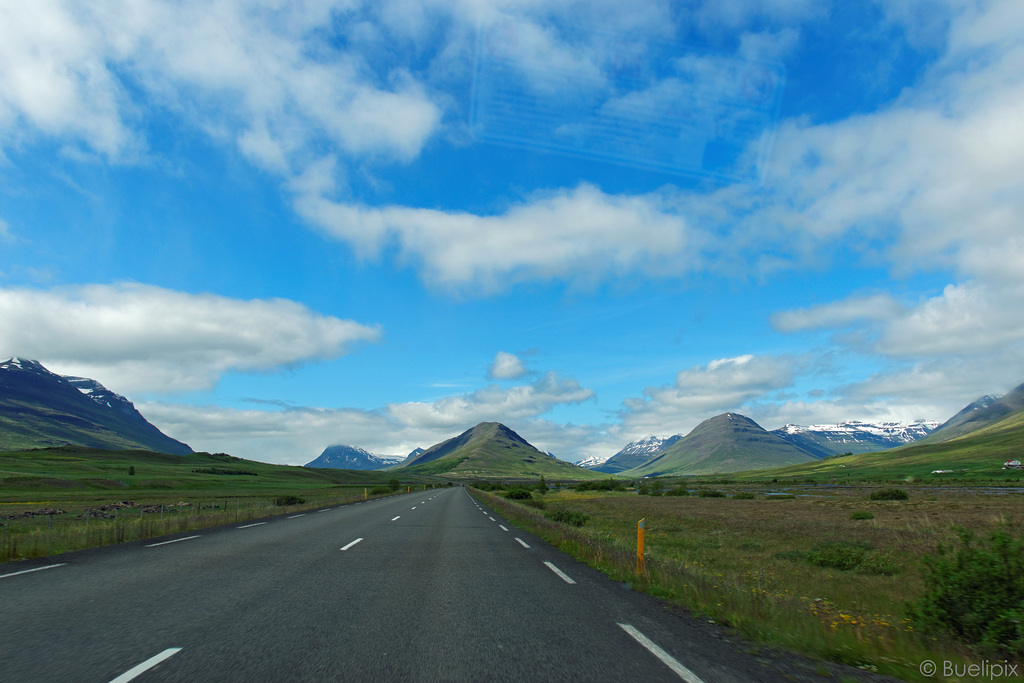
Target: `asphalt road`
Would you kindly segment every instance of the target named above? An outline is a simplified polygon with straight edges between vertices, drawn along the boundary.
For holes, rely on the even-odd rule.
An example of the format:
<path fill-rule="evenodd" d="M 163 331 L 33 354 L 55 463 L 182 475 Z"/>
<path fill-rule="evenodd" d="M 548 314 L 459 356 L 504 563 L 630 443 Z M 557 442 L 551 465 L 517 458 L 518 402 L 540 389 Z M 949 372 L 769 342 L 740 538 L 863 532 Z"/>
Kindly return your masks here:
<path fill-rule="evenodd" d="M 133 543 L 0 566 L 0 680 L 25 682 L 224 681 L 757 681 L 822 680 L 791 662 L 747 654 L 713 625 L 669 611 L 655 600 L 627 589 L 516 528 L 458 487 L 412 494 Z"/>

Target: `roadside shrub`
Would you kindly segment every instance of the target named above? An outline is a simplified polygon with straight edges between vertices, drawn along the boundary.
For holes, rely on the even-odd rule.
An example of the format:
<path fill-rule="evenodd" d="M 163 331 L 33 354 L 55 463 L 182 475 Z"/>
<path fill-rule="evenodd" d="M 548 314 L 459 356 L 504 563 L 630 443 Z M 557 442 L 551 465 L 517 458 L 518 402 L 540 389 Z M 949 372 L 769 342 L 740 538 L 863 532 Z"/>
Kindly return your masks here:
<path fill-rule="evenodd" d="M 609 491 L 622 490 L 624 486 L 623 482 L 610 477 L 608 480 L 598 481 L 583 481 L 576 484 L 575 489 L 578 491 L 598 491 L 605 490 Z"/>
<path fill-rule="evenodd" d="M 393 492 L 398 490 L 401 485 L 400 481 L 396 478 L 393 478 L 388 481 L 387 487 Z"/>
<path fill-rule="evenodd" d="M 305 499 L 294 495 L 284 495 L 278 497 L 275 502 L 275 505 L 280 506 L 299 505 L 305 503 Z"/>
<path fill-rule="evenodd" d="M 870 495 L 870 500 L 908 500 L 908 495 L 906 491 L 898 488 L 889 488 L 873 491 Z"/>
<path fill-rule="evenodd" d="M 532 494 L 528 490 L 521 488 L 512 488 L 504 494 L 505 499 L 520 500 L 527 500 L 532 499 Z"/>
<path fill-rule="evenodd" d="M 542 495 L 546 495 L 548 493 L 549 487 L 546 481 L 542 475 L 539 480 L 533 487 L 535 491 Z"/>
<path fill-rule="evenodd" d="M 390 487 L 384 486 L 378 486 L 371 488 L 369 493 L 373 495 L 386 495 L 392 493 L 393 491 Z"/>
<path fill-rule="evenodd" d="M 589 519 L 590 516 L 578 511 L 566 509 L 559 509 L 544 513 L 545 517 L 556 522 L 578 527 L 582 527 Z"/>
<path fill-rule="evenodd" d="M 808 552 L 806 558 L 809 563 L 824 568 L 832 568 L 847 571 L 858 567 L 865 558 L 867 551 L 871 549 L 870 543 L 858 542 L 841 540 L 839 541 L 829 541 L 818 546 Z"/>
<path fill-rule="evenodd" d="M 1004 656 L 1024 657 L 1024 539 L 1012 537 L 1003 529 L 989 535 L 987 546 L 975 545 L 972 532 L 957 528 L 961 543 L 956 549 L 939 544 L 936 555 L 925 555 L 922 559 L 922 575 L 926 588 L 924 596 L 907 607 L 908 616 L 915 628 L 927 634 L 950 635 L 956 639 L 975 646 L 984 652 Z"/>
<path fill-rule="evenodd" d="M 869 520 L 875 518 L 874 514 L 869 511 L 855 511 L 851 513 L 850 518 L 852 520 Z"/>
<path fill-rule="evenodd" d="M 727 497 L 725 493 L 721 491 L 710 489 L 702 488 L 698 490 L 698 496 L 705 498 L 722 498 Z"/>
<path fill-rule="evenodd" d="M 746 491 L 742 491 L 737 493 L 732 497 L 735 499 L 739 499 L 748 500 L 755 499 L 755 494 L 751 492 Z"/>
<path fill-rule="evenodd" d="M 897 574 L 899 570 L 899 566 L 890 554 L 885 553 L 871 552 L 865 555 L 863 559 L 857 567 L 857 572 L 861 574 L 870 575 L 878 575 L 891 576 Z"/>

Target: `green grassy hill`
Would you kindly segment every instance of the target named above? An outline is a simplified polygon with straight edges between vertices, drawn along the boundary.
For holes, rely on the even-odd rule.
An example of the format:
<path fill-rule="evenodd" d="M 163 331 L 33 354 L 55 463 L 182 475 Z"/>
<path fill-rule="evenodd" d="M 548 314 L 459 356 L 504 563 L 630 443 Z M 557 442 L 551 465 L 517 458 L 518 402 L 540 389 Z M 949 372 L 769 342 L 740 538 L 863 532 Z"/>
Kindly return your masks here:
<path fill-rule="evenodd" d="M 621 473 L 624 477 L 726 473 L 761 468 L 767 468 L 816 460 L 812 456 L 765 430 L 748 418 L 734 413 L 727 413 L 704 421 L 688 434 L 664 451 L 661 455 L 644 465 Z"/>
<path fill-rule="evenodd" d="M 555 458 L 537 449 L 508 427 L 495 422 L 484 422 L 457 436 L 429 448 L 399 468 L 389 471 L 396 474 L 406 472 L 462 479 L 525 479 L 543 477 L 558 480 L 580 480 L 600 478 L 604 476 Z"/>
<path fill-rule="evenodd" d="M 925 483 L 988 481 L 1012 481 L 1024 478 L 1024 470 L 1002 470 L 1004 462 L 1013 459 L 1024 460 L 1024 409 L 1006 416 L 994 423 L 965 435 L 940 443 L 919 443 L 883 452 L 829 458 L 810 463 L 768 470 L 745 472 L 734 478 L 757 480 L 822 480 L 851 481 L 908 479 Z"/>

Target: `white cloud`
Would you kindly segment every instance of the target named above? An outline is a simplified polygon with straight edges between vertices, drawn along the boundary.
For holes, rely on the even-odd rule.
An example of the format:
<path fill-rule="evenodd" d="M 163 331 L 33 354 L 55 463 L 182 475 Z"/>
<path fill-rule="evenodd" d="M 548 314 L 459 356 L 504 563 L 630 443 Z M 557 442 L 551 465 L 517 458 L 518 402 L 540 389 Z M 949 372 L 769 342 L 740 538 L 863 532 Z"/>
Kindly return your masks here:
<path fill-rule="evenodd" d="M 56 372 L 92 377 L 124 394 L 137 391 L 164 392 L 211 388 L 224 373 L 236 371 L 266 371 L 290 365 L 338 357 L 348 352 L 354 344 L 377 341 L 381 330 L 351 321 L 317 314 L 301 304 L 284 299 L 240 300 L 209 294 L 190 294 L 139 284 L 73 286 L 48 290 L 0 289 L 0 347 L 4 354 L 36 358 Z"/>
<path fill-rule="evenodd" d="M 715 360 L 704 366 L 698 366 L 679 372 L 672 386 L 650 387 L 645 389 L 643 398 L 627 399 L 624 403 L 621 434 L 628 441 L 650 434 L 685 433 L 701 421 L 727 411 L 741 411 L 747 403 L 792 385 L 798 366 L 797 360 L 787 356 L 744 356 Z"/>
<path fill-rule="evenodd" d="M 394 403 L 387 406 L 388 413 L 407 426 L 438 428 L 467 428 L 483 421 L 497 421 L 516 420 L 543 414 L 556 405 L 579 403 L 594 397 L 594 391 L 583 387 L 575 379 L 562 377 L 550 370 L 532 384 L 506 388 L 489 386 L 469 394 L 449 397 L 430 403 Z"/>
<path fill-rule="evenodd" d="M 332 48 L 329 26 L 355 9 L 326 2 L 252 4 L 225 0 L 180 2 L 111 0 L 85 5 L 57 0 L 42 0 L 36 3 L 14 3 L 0 8 L 0 138 L 39 133 L 74 140 L 113 159 L 129 157 L 144 146 L 137 123 L 140 114 L 155 114 L 132 91 L 140 88 L 149 99 L 219 137 L 234 141 L 253 162 L 281 173 L 303 162 L 309 146 L 324 143 L 352 155 L 379 155 L 404 161 L 415 156 L 440 123 L 441 111 L 409 73 L 399 70 L 375 71 L 357 52 Z"/>
<path fill-rule="evenodd" d="M 488 374 L 491 379 L 517 379 L 526 374 L 527 370 L 521 359 L 517 355 L 502 351 L 498 351 L 489 369 Z"/>
<path fill-rule="evenodd" d="M 9 243 L 15 241 L 16 237 L 7 222 L 0 218 L 0 241 Z"/>
<path fill-rule="evenodd" d="M 840 328 L 855 323 L 879 320 L 891 320 L 904 311 L 904 307 L 887 294 L 877 294 L 868 296 L 857 296 L 844 300 L 805 309 L 788 311 L 773 316 L 772 325 L 781 332 L 792 332 L 820 328 Z"/>
<path fill-rule="evenodd" d="M 582 184 L 574 189 L 547 194 L 513 206 L 503 214 L 489 216 L 400 207 L 374 208 L 332 201 L 319 194 L 302 194 L 295 199 L 298 212 L 332 236 L 351 242 L 363 256 L 375 256 L 388 244 L 396 242 L 404 258 L 421 264 L 425 280 L 442 288 L 490 293 L 522 281 L 559 279 L 591 281 L 643 271 L 645 275 L 676 274 L 683 270 L 694 239 L 684 220 L 663 210 L 658 195 L 632 196 L 607 195 L 591 185 Z"/>

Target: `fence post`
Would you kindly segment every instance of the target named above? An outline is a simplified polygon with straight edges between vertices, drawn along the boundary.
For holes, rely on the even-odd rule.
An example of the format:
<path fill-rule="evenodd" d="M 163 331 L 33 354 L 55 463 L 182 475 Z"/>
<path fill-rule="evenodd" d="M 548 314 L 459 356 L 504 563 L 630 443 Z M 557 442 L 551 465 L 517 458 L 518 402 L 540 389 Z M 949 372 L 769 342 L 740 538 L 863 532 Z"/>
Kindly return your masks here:
<path fill-rule="evenodd" d="M 642 574 L 644 569 L 644 552 L 645 518 L 638 521 L 637 550 L 637 560 L 636 571 L 638 575 Z"/>
<path fill-rule="evenodd" d="M 51 513 L 49 516 L 48 526 L 48 530 L 52 530 L 53 520 L 53 516 Z"/>

